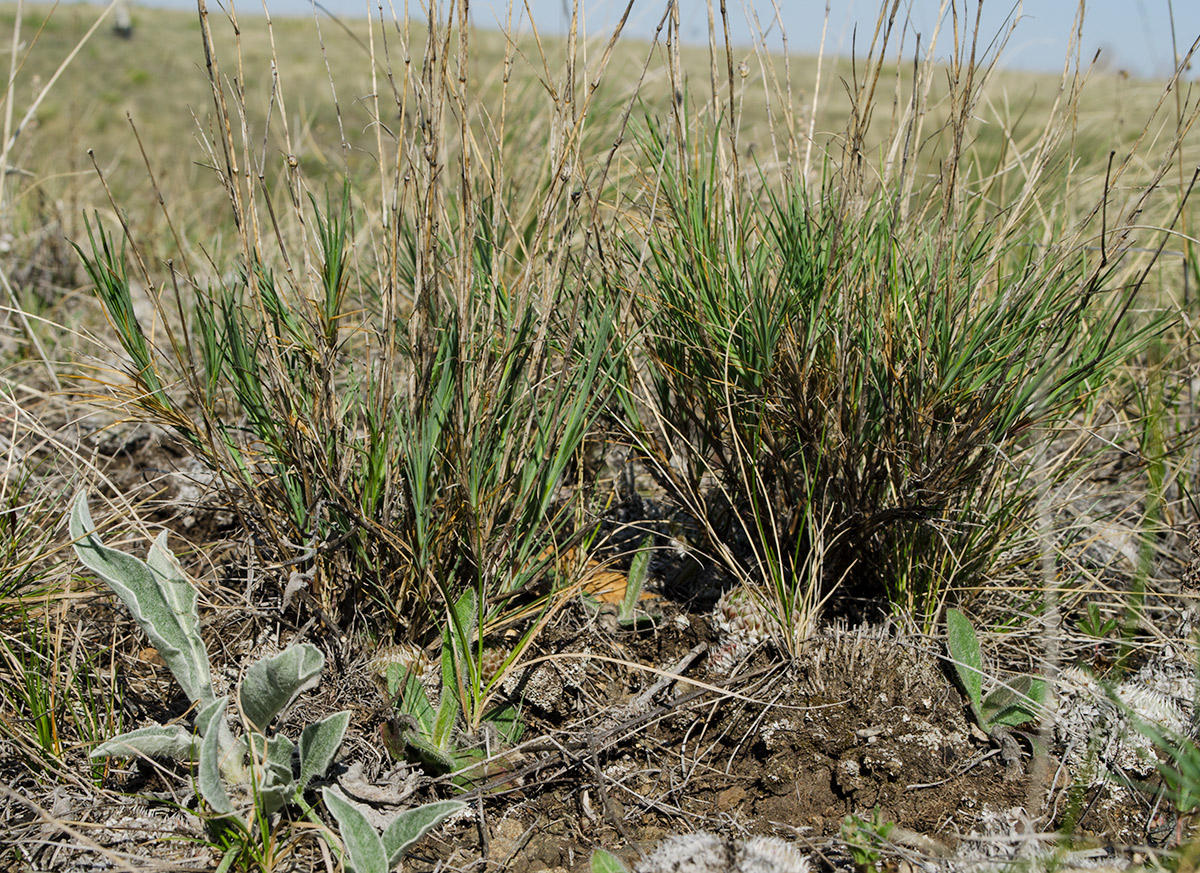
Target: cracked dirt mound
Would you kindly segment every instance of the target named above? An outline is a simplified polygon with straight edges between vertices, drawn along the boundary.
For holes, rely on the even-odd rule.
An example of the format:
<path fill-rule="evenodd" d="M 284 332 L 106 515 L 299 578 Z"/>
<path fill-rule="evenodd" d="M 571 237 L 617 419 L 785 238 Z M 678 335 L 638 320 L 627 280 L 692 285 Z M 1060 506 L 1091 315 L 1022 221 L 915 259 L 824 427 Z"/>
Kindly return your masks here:
<path fill-rule="evenodd" d="M 1003 765 L 985 742 L 975 740 L 963 714 L 962 698 L 942 670 L 930 642 L 900 640 L 887 628 L 830 628 L 809 642 L 794 665 L 770 665 L 762 654 L 731 680 L 711 677 L 700 668 L 685 674 L 707 683 L 728 685 L 725 692 L 684 681 L 667 684 L 621 725 L 552 715 L 541 726 L 548 736 L 560 736 L 566 753 L 550 754 L 514 788 L 484 801 L 487 859 L 497 868 L 511 870 L 584 869 L 592 846 L 618 849 L 631 864 L 668 835 L 707 830 L 744 837 L 773 836 L 823 854 L 852 813 L 894 823 L 902 835 L 935 834 L 924 850 L 949 851 L 959 831 L 969 830 L 984 811 L 1008 809 L 1026 802 L 1027 781 L 1005 779 Z M 582 711 L 603 699 L 615 704 L 644 698 L 644 690 L 662 677 L 592 661 L 576 693 Z M 669 668 L 696 643 L 698 622 L 665 621 L 656 632 L 619 641 L 643 662 Z M 448 859 L 453 866 L 468 864 L 485 847 L 465 828 L 459 835 L 464 842 Z"/>

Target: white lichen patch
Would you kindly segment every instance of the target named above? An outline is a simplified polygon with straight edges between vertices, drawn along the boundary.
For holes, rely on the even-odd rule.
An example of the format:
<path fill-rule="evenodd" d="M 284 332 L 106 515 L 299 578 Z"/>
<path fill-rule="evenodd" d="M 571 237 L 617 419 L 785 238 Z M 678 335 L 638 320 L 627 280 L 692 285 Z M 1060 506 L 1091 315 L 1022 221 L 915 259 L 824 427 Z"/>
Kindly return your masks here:
<path fill-rule="evenodd" d="M 501 686 L 505 693 L 529 703 L 546 712 L 557 712 L 570 696 L 566 691 L 579 691 L 585 679 L 588 653 L 586 648 L 581 658 L 567 658 L 539 663 L 525 669 L 512 670 L 502 681 Z"/>
<path fill-rule="evenodd" d="M 786 747 L 798 732 L 796 722 L 791 719 L 776 719 L 763 724 L 759 735 L 765 747 L 771 751 Z"/>
<path fill-rule="evenodd" d="M 671 837 L 662 842 L 656 850 L 636 865 L 634 873 L 809 873 L 811 867 L 809 859 L 783 840 L 773 837 L 756 837 L 744 842 L 719 837 L 713 834 L 701 831 L 696 833 Z"/>
<path fill-rule="evenodd" d="M 1144 679 L 1157 674 L 1144 669 L 1130 680 L 1108 687 L 1079 667 L 1068 667 L 1060 673 L 1058 718 L 1055 727 L 1056 736 L 1064 748 L 1064 761 L 1073 780 L 1093 785 L 1108 781 L 1123 785 L 1131 776 L 1145 779 L 1157 771 L 1155 744 L 1141 724 L 1170 736 L 1187 735 L 1190 729 L 1191 700 L 1166 693 L 1160 688 L 1172 686 L 1161 683 L 1149 684 Z"/>

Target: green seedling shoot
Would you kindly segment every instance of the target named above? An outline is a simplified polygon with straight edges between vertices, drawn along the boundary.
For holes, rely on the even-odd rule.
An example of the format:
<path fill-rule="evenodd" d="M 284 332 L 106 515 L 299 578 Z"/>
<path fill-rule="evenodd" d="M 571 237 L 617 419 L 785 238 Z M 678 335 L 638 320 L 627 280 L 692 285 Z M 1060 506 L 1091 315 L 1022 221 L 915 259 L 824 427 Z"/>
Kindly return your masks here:
<path fill-rule="evenodd" d="M 1106 620 L 1097 605 L 1092 602 L 1087 602 L 1087 615 L 1079 621 L 1077 626 L 1080 632 L 1090 637 L 1101 640 L 1106 638 L 1119 628 L 1119 620 L 1114 617 Z"/>
<path fill-rule="evenodd" d="M 418 761 L 436 773 L 457 773 L 455 781 L 463 786 L 503 771 L 503 761 L 481 765 L 487 753 L 477 745 L 463 742 L 459 722 L 463 695 L 482 693 L 471 649 L 478 630 L 478 608 L 474 590 L 467 590 L 455 603 L 454 612 L 443 632 L 441 651 L 441 687 L 437 707 L 433 706 L 414 666 L 395 661 L 386 667 L 383 679 L 385 693 L 391 701 L 397 717 L 384 728 L 385 741 L 394 756 Z M 523 725 L 516 709 L 511 705 L 493 706 L 483 713 L 483 723 L 505 745 L 515 744 L 521 736 Z"/>
<path fill-rule="evenodd" d="M 624 596 L 619 606 L 618 622 L 621 627 L 628 629 L 636 629 L 645 624 L 652 622 L 654 617 L 638 607 L 649 571 L 652 537 L 646 537 L 641 542 L 631 562 Z"/>
<path fill-rule="evenodd" d="M 966 695 L 972 715 L 979 727 L 990 736 L 994 736 L 998 728 L 1012 728 L 1035 720 L 1045 692 L 1045 681 L 1025 674 L 999 686 L 987 694 L 983 694 L 983 664 L 981 651 L 975 628 L 961 611 L 952 608 L 947 611 L 947 644 L 951 660 Z"/>
<path fill-rule="evenodd" d="M 890 835 L 896 824 L 884 818 L 877 805 L 869 818 L 853 814 L 846 816 L 841 827 L 841 837 L 848 847 L 857 869 L 861 870 L 877 867 L 882 859 L 882 850 L 887 847 Z"/>

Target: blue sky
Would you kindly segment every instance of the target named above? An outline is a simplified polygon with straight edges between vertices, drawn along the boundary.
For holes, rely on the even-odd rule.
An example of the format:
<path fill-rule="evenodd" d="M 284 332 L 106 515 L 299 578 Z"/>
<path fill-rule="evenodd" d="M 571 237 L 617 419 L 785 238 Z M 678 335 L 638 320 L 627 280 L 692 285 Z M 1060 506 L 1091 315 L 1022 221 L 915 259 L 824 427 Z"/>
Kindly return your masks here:
<path fill-rule="evenodd" d="M 1081 48 L 1088 59 L 1099 48 L 1109 66 L 1145 76 L 1163 76 L 1173 69 L 1170 14 L 1173 7 L 1176 39 L 1181 54 L 1200 34 L 1200 0 L 1088 0 Z M 1048 71 L 1061 70 L 1077 6 L 1076 0 L 1024 0 L 1018 25 L 1001 60 L 1009 68 Z M 747 20 L 756 11 L 770 43 L 777 46 L 778 22 L 772 25 L 777 4 L 792 51 L 814 53 L 819 45 L 827 0 L 727 0 L 734 38 L 743 45 L 751 42 L 755 31 Z M 870 38 L 879 6 L 878 0 L 829 0 L 830 14 L 827 48 L 848 55 L 856 24 L 860 47 Z M 582 0 L 589 37 L 610 33 L 626 4 L 617 0 Z M 527 0 L 539 29 L 560 33 L 569 21 L 570 0 Z M 667 0 L 635 0 L 627 33 L 641 37 L 651 36 Z M 684 40 L 706 42 L 706 0 L 680 0 Z M 907 12 L 925 42 L 932 31 L 940 4 L 939 0 L 901 0 L 901 17 Z M 1015 0 L 986 0 L 982 5 L 981 32 L 989 37 L 999 32 L 1016 8 Z M 504 16 L 508 0 L 471 0 L 471 14 L 478 26 L 491 26 Z M 339 16 L 361 17 L 379 6 L 379 0 L 319 0 L 320 4 Z M 312 0 L 265 0 L 273 15 L 311 14 Z M 193 8 L 195 0 L 143 0 L 153 5 Z M 243 0 L 236 4 L 240 15 L 261 9 L 262 0 Z M 976 0 L 955 0 L 959 8 L 969 7 L 973 18 Z M 420 0 L 407 0 L 414 12 L 424 7 Z M 524 19 L 524 0 L 516 0 L 515 7 Z M 400 11 L 406 0 L 389 0 Z"/>
<path fill-rule="evenodd" d="M 1200 34 L 1200 0 L 1088 0 L 1081 46 L 1087 59 L 1099 48 L 1108 65 L 1142 75 L 1168 75 L 1172 69 L 1171 13 L 1173 8 L 1176 41 L 1181 55 Z M 1020 18 L 1002 59 L 1005 67 L 1046 71 L 1061 70 L 1077 9 L 1076 0 L 1026 0 L 1020 6 Z M 738 42 L 751 42 L 755 31 L 747 22 L 754 12 L 765 30 L 774 19 L 777 4 L 791 50 L 799 52 L 817 52 L 827 3 L 823 0 L 727 0 L 731 27 Z M 879 9 L 879 0 L 830 0 L 827 47 L 843 55 L 850 52 L 856 24 L 860 54 L 869 41 Z M 941 3 L 937 0 L 902 0 L 898 20 L 907 14 L 926 45 L 933 30 Z M 705 0 L 681 0 L 681 29 L 686 40 L 700 42 L 707 40 L 707 8 Z M 585 8 L 589 34 L 612 29 L 626 5 L 614 0 L 586 0 Z M 979 32 L 988 38 L 1000 32 L 1019 7 L 1014 0 L 984 0 Z M 666 0 L 635 0 L 630 26 L 637 35 L 651 35 L 664 8 Z M 561 29 L 569 19 L 562 0 L 530 0 L 530 8 L 540 27 Z M 507 8 L 503 2 L 476 0 L 471 4 L 478 24 L 494 19 L 493 6 Z M 973 20 L 978 3 L 955 0 L 959 9 L 969 8 Z M 910 34 L 906 46 L 916 45 Z M 774 43 L 777 30 L 767 37 Z"/>

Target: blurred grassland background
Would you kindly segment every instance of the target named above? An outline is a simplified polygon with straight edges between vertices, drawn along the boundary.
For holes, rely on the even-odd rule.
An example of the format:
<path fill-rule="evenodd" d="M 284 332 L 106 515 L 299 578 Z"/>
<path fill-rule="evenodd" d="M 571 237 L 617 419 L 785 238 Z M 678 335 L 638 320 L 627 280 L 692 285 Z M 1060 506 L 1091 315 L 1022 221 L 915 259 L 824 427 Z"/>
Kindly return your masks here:
<path fill-rule="evenodd" d="M 138 8 L 136 36 L 129 42 L 113 38 L 106 27 L 85 43 L 18 139 L 9 163 L 36 181 L 11 187 L 11 220 L 17 232 L 35 230 L 46 210 L 58 211 L 70 238 L 80 238 L 78 220 L 86 209 L 109 207 L 87 150 L 92 150 L 116 201 L 149 249 L 162 229 L 145 165 L 147 159 L 186 240 L 196 234 L 217 251 L 228 229 L 229 213 L 196 140 L 210 113 L 212 96 L 204 68 L 200 26 L 194 13 Z M 277 75 L 307 182 L 314 191 L 348 172 L 361 180 L 378 173 L 374 122 L 363 96 L 373 93 L 368 25 L 359 19 L 276 18 L 271 36 L 261 15 L 243 16 L 236 44 L 250 130 L 263 131 L 268 113 L 281 111 L 270 99 Z M 812 103 L 818 85 L 815 57 L 793 57 L 787 82 L 782 59 L 745 48 L 734 59 L 749 64 L 750 75 L 737 81 L 738 134 L 750 157 L 772 172 L 767 106 L 781 113 L 780 95 L 790 95 L 798 131 L 806 133 L 814 110 L 815 154 L 837 160 L 851 106 L 843 81 L 853 77 L 849 60 L 825 59 L 817 106 Z M 1162 83 L 1102 70 L 1093 73 L 1071 113 L 1071 128 L 1055 164 L 1079 194 L 1046 206 L 1061 213 L 1090 200 L 1103 180 L 1109 150 L 1124 154 L 1143 134 L 1143 126 L 1162 96 Z M 968 148 L 976 176 L 1006 168 L 987 189 L 1001 204 L 1021 166 L 1015 156 L 1042 134 L 1062 83 L 1055 75 L 1002 71 L 994 73 L 975 112 Z M 57 7 L 25 6 L 19 66 L 11 105 L 18 110 L 29 104 L 99 15 L 100 7 L 74 4 Z M 601 149 L 611 144 L 621 108 L 635 90 L 648 113 L 665 114 L 670 100 L 662 51 L 622 38 L 596 95 L 586 134 Z M 539 80 L 560 69 L 566 50 L 565 37 L 543 37 L 544 63 L 531 36 L 519 44 L 512 74 L 517 140 L 504 144 L 511 174 L 519 177 L 523 167 L 508 155 L 538 156 L 525 138 L 541 130 L 553 100 Z M 899 56 L 882 69 L 866 151 L 871 164 L 896 131 L 887 121 L 907 98 L 913 65 Z M 493 30 L 479 29 L 471 33 L 469 64 L 470 85 L 482 108 L 499 103 L 506 38 Z M 702 104 L 712 98 L 709 51 L 692 46 L 681 49 L 689 100 Z M 1154 121 L 1134 159 L 1144 166 L 1127 184 L 1146 176 L 1164 138 L 1172 134 L 1176 121 L 1170 105 Z M 401 75 L 405 36 L 394 22 L 374 23 L 376 49 L 390 42 L 395 75 Z M 217 50 L 227 49 L 225 75 L 235 75 L 234 29 L 226 15 L 212 15 Z M 946 76 L 934 76 L 930 101 L 932 137 L 944 135 Z M 275 124 L 264 140 L 268 177 L 285 151 Z M 0 7 L 0 35 L 8 46 L 17 10 Z M 597 60 L 608 37 L 595 36 L 580 52 Z M 924 172 L 936 172 L 940 150 L 923 148 Z M 407 37 L 416 52 L 423 41 L 422 24 L 413 23 Z M 1198 156 L 1189 142 L 1179 164 L 1190 167 Z M 636 79 L 651 54 L 645 83 Z M 390 122 L 384 118 L 390 136 L 404 136 Z M 381 80 L 386 74 L 382 58 L 375 66 Z"/>

